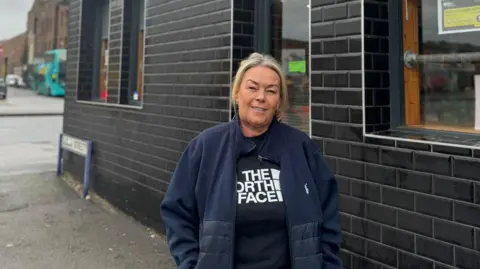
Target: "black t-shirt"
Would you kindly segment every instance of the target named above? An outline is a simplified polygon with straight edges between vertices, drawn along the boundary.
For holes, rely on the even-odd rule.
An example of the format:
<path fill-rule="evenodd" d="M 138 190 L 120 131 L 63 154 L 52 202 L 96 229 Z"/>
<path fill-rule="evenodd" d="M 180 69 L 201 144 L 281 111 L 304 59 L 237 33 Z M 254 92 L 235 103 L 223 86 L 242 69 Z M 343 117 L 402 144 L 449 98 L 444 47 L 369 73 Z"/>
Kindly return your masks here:
<path fill-rule="evenodd" d="M 235 269 L 290 269 L 290 256 L 285 207 L 279 179 L 280 167 L 276 164 L 259 158 L 257 149 L 263 144 L 264 135 L 252 138 L 247 138 L 256 143 L 255 149 L 247 155 L 241 157 L 237 162 L 237 208 L 235 234 Z"/>

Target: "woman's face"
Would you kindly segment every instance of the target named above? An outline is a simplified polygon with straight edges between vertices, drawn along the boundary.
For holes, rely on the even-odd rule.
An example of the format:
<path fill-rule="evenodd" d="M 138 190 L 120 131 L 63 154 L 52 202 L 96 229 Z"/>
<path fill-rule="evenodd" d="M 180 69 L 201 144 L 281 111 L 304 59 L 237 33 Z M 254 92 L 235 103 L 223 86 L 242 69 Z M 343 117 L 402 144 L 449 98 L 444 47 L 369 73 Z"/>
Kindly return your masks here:
<path fill-rule="evenodd" d="M 281 89 L 280 84 L 280 78 L 275 71 L 267 67 L 261 66 L 257 66 L 250 69 L 244 74 L 243 79 L 235 97 L 238 104 L 239 114 L 241 122 L 248 125 L 245 127 L 250 127 L 256 129 L 267 129 L 280 105 L 280 93 Z"/>

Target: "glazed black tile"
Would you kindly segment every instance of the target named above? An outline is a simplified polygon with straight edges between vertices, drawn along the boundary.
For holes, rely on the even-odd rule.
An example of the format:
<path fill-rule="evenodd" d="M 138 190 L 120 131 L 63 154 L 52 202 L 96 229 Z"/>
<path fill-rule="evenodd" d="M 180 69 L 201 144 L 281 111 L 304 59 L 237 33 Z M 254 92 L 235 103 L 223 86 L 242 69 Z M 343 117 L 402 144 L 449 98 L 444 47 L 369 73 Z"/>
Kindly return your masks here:
<path fill-rule="evenodd" d="M 447 175 L 451 175 L 452 159 L 451 157 L 443 155 L 438 155 L 423 153 L 415 152 L 414 155 L 415 166 L 415 170 L 424 172 L 428 172 L 434 174 Z"/>
<path fill-rule="evenodd" d="M 358 162 L 354 161 L 341 159 L 337 159 L 337 174 L 348 177 L 353 178 L 360 179 L 364 179 L 365 175 L 365 164 L 363 163 Z"/>
<path fill-rule="evenodd" d="M 362 75 L 358 73 L 349 73 L 349 87 L 352 88 L 361 88 L 362 86 Z"/>
<path fill-rule="evenodd" d="M 346 232 L 343 236 L 341 247 L 347 250 L 357 254 L 362 255 L 365 253 L 365 239 L 362 238 L 358 236 L 352 235 Z"/>
<path fill-rule="evenodd" d="M 388 207 L 383 205 L 370 203 L 367 202 L 367 207 L 366 211 L 367 215 L 367 219 L 377 222 L 392 226 L 396 226 L 397 214 L 397 210 L 391 207 Z"/>
<path fill-rule="evenodd" d="M 313 70 L 320 71 L 328 71 L 335 70 L 335 59 L 332 55 L 332 57 L 328 57 L 314 58 L 312 59 L 312 63 L 311 65 Z"/>
<path fill-rule="evenodd" d="M 321 122 L 312 122 L 312 135 L 314 136 L 330 138 L 335 138 L 336 135 L 335 126 L 334 124 Z"/>
<path fill-rule="evenodd" d="M 375 165 L 366 164 L 366 180 L 369 181 L 385 185 L 394 186 L 396 186 L 396 173 L 394 168 L 387 167 Z"/>
<path fill-rule="evenodd" d="M 361 39 L 354 38 L 350 38 L 352 39 L 349 39 L 349 51 L 350 53 L 354 53 L 361 52 L 362 49 L 361 44 Z M 349 5 L 352 6 L 352 5 L 353 4 Z M 352 15 L 351 13 L 350 16 Z"/>
<path fill-rule="evenodd" d="M 363 161 L 371 163 L 378 163 L 379 161 L 379 148 L 377 147 L 373 147 L 366 145 L 360 145 L 352 144 L 350 149 L 351 153 L 351 158 L 355 160 Z"/>
<path fill-rule="evenodd" d="M 415 195 L 416 199 L 416 212 L 426 214 L 428 215 L 446 219 L 451 220 L 453 219 L 453 204 L 451 200 L 430 196 L 424 195 L 419 193 Z"/>
<path fill-rule="evenodd" d="M 384 264 L 391 266 L 396 266 L 397 264 L 397 253 L 396 249 L 377 243 L 368 240 L 367 245 L 367 251 L 366 256 L 371 259 L 378 261 L 379 261 Z"/>
<path fill-rule="evenodd" d="M 416 236 L 417 254 L 430 258 L 434 260 L 453 265 L 454 256 L 453 251 L 453 246 L 447 244 L 436 240 L 431 239 L 418 236 L 417 238 Z"/>
<path fill-rule="evenodd" d="M 470 248 L 474 248 L 474 229 L 470 227 L 438 219 L 434 219 L 434 223 L 435 237 L 436 239 L 451 243 L 465 247 Z"/>
<path fill-rule="evenodd" d="M 324 120 L 324 107 L 322 106 L 311 106 L 311 119 L 318 120 Z"/>
<path fill-rule="evenodd" d="M 355 142 L 359 142 L 362 141 L 363 137 L 363 132 L 362 127 L 353 126 L 347 125 L 337 125 L 336 128 L 336 138 L 340 140 L 346 140 Z"/>
<path fill-rule="evenodd" d="M 415 252 L 414 233 L 407 232 L 394 228 L 386 226 L 382 226 L 382 238 L 381 242 L 387 245 L 413 253 Z"/>
<path fill-rule="evenodd" d="M 352 35 L 361 34 L 361 24 L 360 20 L 354 20 L 348 21 L 350 20 L 346 20 L 342 21 L 339 21 L 335 22 L 335 36 L 341 36 Z"/>
<path fill-rule="evenodd" d="M 312 90 L 311 96 L 312 100 L 312 103 L 315 104 L 319 103 L 322 104 L 335 104 L 335 91 L 333 90 Z"/>
<path fill-rule="evenodd" d="M 401 229 L 413 232 L 419 234 L 431 237 L 433 234 L 433 218 L 422 214 L 418 214 L 411 212 L 399 210 L 398 213 L 398 223 L 397 227 Z"/>
<path fill-rule="evenodd" d="M 459 202 L 455 202 L 454 204 L 455 208 L 455 221 L 458 222 L 477 227 L 480 227 L 480 218 L 477 216 L 480 216 L 480 207 L 479 205 L 463 203 Z"/>
<path fill-rule="evenodd" d="M 409 191 L 399 189 L 395 188 L 383 187 L 382 190 L 382 203 L 388 205 L 395 207 L 401 208 L 407 210 L 413 211 L 415 207 L 414 201 L 415 203 L 414 193 Z"/>
<path fill-rule="evenodd" d="M 438 176 L 434 176 L 433 179 L 434 184 L 434 188 L 433 193 L 436 195 L 443 196 L 445 197 L 468 202 L 474 202 L 474 186 L 473 182 L 453 178 Z"/>
<path fill-rule="evenodd" d="M 477 268 L 480 263 L 480 255 L 476 252 L 469 250 L 461 248 L 455 248 L 456 266 L 459 268 Z"/>
<path fill-rule="evenodd" d="M 314 38 L 318 38 L 333 37 L 334 35 L 335 30 L 334 29 L 334 24 L 333 22 L 331 23 L 316 25 L 312 26 L 311 31 L 312 40 Z"/>
<path fill-rule="evenodd" d="M 336 21 L 347 18 L 347 5 L 336 5 L 332 6 L 328 6 L 323 8 L 323 20 L 326 21 Z"/>
<path fill-rule="evenodd" d="M 338 74 L 325 73 L 324 75 L 323 73 L 323 82 L 325 87 L 347 87 L 348 85 L 348 74 L 344 73 L 343 75 L 342 73 Z"/>
<path fill-rule="evenodd" d="M 341 122 L 345 122 L 345 123 L 349 121 L 349 110 L 348 108 L 340 107 L 336 107 L 324 106 L 324 120 L 328 121 Z"/>
<path fill-rule="evenodd" d="M 367 18 L 379 18 L 380 16 L 380 5 L 379 5 L 375 3 L 365 3 L 364 6 L 364 17 Z"/>
<path fill-rule="evenodd" d="M 401 141 L 397 141 L 397 147 L 400 148 L 410 149 L 414 150 L 423 151 L 430 151 L 431 149 L 431 145 L 422 143 L 412 142 Z"/>
<path fill-rule="evenodd" d="M 323 20 L 323 9 L 316 9 L 311 11 L 311 23 L 322 22 Z"/>
<path fill-rule="evenodd" d="M 398 170 L 397 173 L 398 179 L 398 183 L 397 187 L 410 190 L 426 193 L 432 193 L 432 175 L 406 170 Z"/>
<path fill-rule="evenodd" d="M 394 150 L 386 149 L 381 149 L 381 155 L 380 159 L 381 159 L 380 163 L 386 165 L 400 168 L 409 169 L 413 169 L 413 152 L 407 151 Z"/>
<path fill-rule="evenodd" d="M 365 87 L 370 88 L 378 88 L 382 87 L 381 80 L 381 73 L 380 73 L 376 71 L 366 71 L 365 74 Z"/>
<path fill-rule="evenodd" d="M 480 161 L 476 159 L 468 159 L 454 158 L 454 176 L 456 177 L 480 181 Z"/>
<path fill-rule="evenodd" d="M 390 104 L 390 91 L 388 90 L 380 89 L 376 89 L 375 88 L 373 97 L 374 101 L 374 105 L 379 106 L 386 106 Z"/>
<path fill-rule="evenodd" d="M 360 91 L 354 91 L 350 90 L 348 91 L 340 90 L 336 90 L 335 92 L 336 100 L 336 104 L 341 105 L 347 105 L 360 106 L 362 103 L 362 92 Z"/>
<path fill-rule="evenodd" d="M 376 185 L 368 182 L 353 180 L 351 182 L 351 195 L 358 198 L 363 199 L 369 200 L 370 201 L 381 202 L 381 189 L 379 185 Z"/>
<path fill-rule="evenodd" d="M 365 110 L 365 116 L 366 124 L 378 124 L 382 122 L 381 115 L 382 117 L 381 108 L 379 107 L 366 107 Z"/>
<path fill-rule="evenodd" d="M 349 144 L 344 142 L 338 141 L 327 140 L 324 142 L 325 148 L 325 153 L 326 155 L 330 155 L 336 157 L 349 158 L 350 155 Z"/>
<path fill-rule="evenodd" d="M 348 118 L 350 119 L 349 122 L 352 123 L 357 124 L 361 124 L 363 121 L 363 112 L 361 109 L 351 108 L 349 110 L 350 117 Z"/>
<path fill-rule="evenodd" d="M 336 70 L 359 70 L 362 68 L 361 65 L 362 61 L 361 60 L 361 56 L 339 56 L 335 57 L 335 63 Z"/>
<path fill-rule="evenodd" d="M 352 218 L 352 233 L 372 240 L 379 241 L 381 240 L 381 227 L 379 224 L 364 219 L 353 217 Z"/>
<path fill-rule="evenodd" d="M 433 261 L 425 259 L 419 256 L 404 252 L 399 252 L 399 268 L 410 268 L 433 269 L 434 263 Z"/>
<path fill-rule="evenodd" d="M 340 212 L 342 212 L 346 213 L 360 217 L 365 217 L 365 201 L 360 199 L 358 199 L 340 194 L 339 203 L 339 208 Z"/>
<path fill-rule="evenodd" d="M 382 269 L 386 268 L 381 264 L 382 263 L 376 262 L 365 257 L 364 258 L 362 253 L 362 256 L 358 256 L 352 255 L 352 266 L 349 268 L 354 269 L 366 269 L 364 268 L 373 269 Z"/>

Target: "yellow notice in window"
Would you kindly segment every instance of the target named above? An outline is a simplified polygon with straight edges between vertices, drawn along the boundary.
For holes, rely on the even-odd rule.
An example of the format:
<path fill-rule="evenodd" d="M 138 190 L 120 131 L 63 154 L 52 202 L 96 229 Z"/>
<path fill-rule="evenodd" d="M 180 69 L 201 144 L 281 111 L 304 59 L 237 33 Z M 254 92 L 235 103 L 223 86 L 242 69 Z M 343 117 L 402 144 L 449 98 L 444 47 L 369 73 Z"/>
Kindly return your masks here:
<path fill-rule="evenodd" d="M 288 62 L 288 72 L 291 73 L 305 73 L 306 71 L 306 61 L 302 60 L 304 61 L 292 61 Z"/>
<path fill-rule="evenodd" d="M 439 34 L 463 33 L 467 32 L 480 31 L 480 3 L 476 0 L 442 0 L 437 3 L 438 8 L 439 28 Z"/>
<path fill-rule="evenodd" d="M 473 27 L 477 28 L 480 27 L 480 23 L 479 19 L 480 15 L 480 6 L 469 6 L 471 7 L 453 8 L 444 10 L 444 28 L 459 27 Z"/>

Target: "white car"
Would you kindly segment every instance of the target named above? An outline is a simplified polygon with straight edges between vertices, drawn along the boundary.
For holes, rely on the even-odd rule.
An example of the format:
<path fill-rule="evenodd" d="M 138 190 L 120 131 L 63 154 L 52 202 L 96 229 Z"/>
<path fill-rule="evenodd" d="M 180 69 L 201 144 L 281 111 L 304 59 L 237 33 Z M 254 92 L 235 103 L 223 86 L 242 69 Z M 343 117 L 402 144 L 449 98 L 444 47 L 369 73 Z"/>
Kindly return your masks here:
<path fill-rule="evenodd" d="M 7 86 L 12 87 L 24 87 L 25 85 L 22 78 L 20 76 L 12 74 L 10 74 L 6 76 L 6 82 Z"/>

